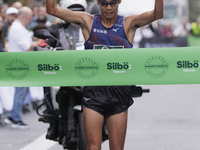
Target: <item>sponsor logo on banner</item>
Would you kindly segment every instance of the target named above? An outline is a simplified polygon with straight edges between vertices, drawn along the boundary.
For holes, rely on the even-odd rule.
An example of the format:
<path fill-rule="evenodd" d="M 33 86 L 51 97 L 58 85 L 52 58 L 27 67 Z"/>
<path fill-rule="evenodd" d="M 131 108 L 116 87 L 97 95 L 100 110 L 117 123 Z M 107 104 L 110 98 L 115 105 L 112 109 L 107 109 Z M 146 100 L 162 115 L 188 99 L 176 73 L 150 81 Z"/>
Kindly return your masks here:
<path fill-rule="evenodd" d="M 38 66 L 38 71 L 44 71 L 44 74 L 57 74 L 58 71 L 62 70 L 62 66 L 59 66 L 59 64 L 53 64 L 55 65 L 47 64 L 38 64 L 37 68 Z"/>
<path fill-rule="evenodd" d="M 107 64 L 107 68 L 108 70 L 112 70 L 114 74 L 115 73 L 126 73 L 127 70 L 131 69 L 131 64 L 130 64 L 127 62 L 120 63 L 118 62 L 110 62 L 108 63 Z"/>
<path fill-rule="evenodd" d="M 90 79 L 94 77 L 97 73 L 99 69 L 99 67 L 97 63 L 91 58 L 85 57 L 86 58 L 82 58 L 76 63 L 75 68 L 75 70 L 78 76 L 84 79 Z"/>
<path fill-rule="evenodd" d="M 200 67 L 200 65 L 198 61 L 199 60 L 195 60 L 193 61 L 178 61 L 177 64 L 177 68 L 182 69 L 183 69 L 183 72 L 196 72 L 196 69 Z"/>
<path fill-rule="evenodd" d="M 25 78 L 28 74 L 30 70 L 29 66 L 28 65 L 25 61 L 17 59 L 10 61 L 7 65 L 6 67 L 6 71 L 9 77 L 15 80 L 21 80 Z"/>
<path fill-rule="evenodd" d="M 146 61 L 145 65 L 145 69 L 148 75 L 154 78 L 160 78 L 164 76 L 167 72 L 169 67 L 169 65 L 165 59 L 163 57 L 159 56 L 153 56 L 151 57 Z"/>

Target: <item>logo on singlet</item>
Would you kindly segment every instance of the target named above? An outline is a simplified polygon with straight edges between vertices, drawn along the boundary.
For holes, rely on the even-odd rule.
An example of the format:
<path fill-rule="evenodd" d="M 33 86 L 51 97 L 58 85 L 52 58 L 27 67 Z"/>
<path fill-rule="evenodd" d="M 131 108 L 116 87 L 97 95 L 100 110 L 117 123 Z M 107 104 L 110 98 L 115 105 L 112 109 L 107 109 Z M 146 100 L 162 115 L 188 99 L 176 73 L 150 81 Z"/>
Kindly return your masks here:
<path fill-rule="evenodd" d="M 86 102 L 92 99 L 90 98 L 88 98 L 84 97 L 84 99 Z"/>
<path fill-rule="evenodd" d="M 90 79 L 94 77 L 97 73 L 99 69 L 99 67 L 95 61 L 92 58 L 86 57 L 81 59 L 76 63 L 75 68 L 75 70 L 78 76 L 84 79 Z"/>
<path fill-rule="evenodd" d="M 115 32 L 116 32 L 120 29 L 118 28 L 116 29 L 111 29 Z"/>
<path fill-rule="evenodd" d="M 21 80 L 25 78 L 28 74 L 30 70 L 29 66 L 28 65 L 25 61 L 17 59 L 10 61 L 7 65 L 6 67 L 6 71 L 9 77 L 15 80 Z"/>
<path fill-rule="evenodd" d="M 107 34 L 107 30 L 103 30 L 94 28 L 93 31 L 93 32 L 103 34 Z"/>
<path fill-rule="evenodd" d="M 146 62 L 144 66 L 145 69 L 148 75 L 154 78 L 160 78 L 164 76 L 166 74 L 169 67 L 169 65 L 165 59 L 163 57 L 159 56 L 153 56 L 149 58 Z"/>

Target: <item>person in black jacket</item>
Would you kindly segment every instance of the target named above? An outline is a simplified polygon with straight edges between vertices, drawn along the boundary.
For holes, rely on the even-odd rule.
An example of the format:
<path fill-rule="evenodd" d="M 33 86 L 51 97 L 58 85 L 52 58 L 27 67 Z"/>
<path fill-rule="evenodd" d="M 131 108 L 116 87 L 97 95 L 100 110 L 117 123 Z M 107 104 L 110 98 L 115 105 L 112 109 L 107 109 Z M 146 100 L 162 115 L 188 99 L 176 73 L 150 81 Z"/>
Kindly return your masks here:
<path fill-rule="evenodd" d="M 54 48 L 60 48 L 64 50 L 83 50 L 84 48 L 84 39 L 82 34 L 81 29 L 78 25 L 74 24 L 71 24 L 64 21 L 61 22 L 53 25 L 46 29 L 58 40 L 58 41 L 52 38 L 48 38 L 45 42 L 46 43 L 50 46 Z M 61 0 L 60 2 L 60 6 L 63 8 L 67 8 L 72 10 L 73 11 L 85 11 L 87 4 L 85 0 L 80 1 L 72 0 Z M 50 125 L 47 132 L 46 137 L 46 139 L 55 140 L 58 138 L 58 132 L 59 127 L 58 120 L 52 117 L 47 117 L 47 121 Z M 51 88 L 49 87 L 44 87 L 44 94 L 45 94 L 48 101 L 51 106 L 52 107 L 53 107 L 51 94 L 48 93 L 51 93 Z M 52 114 L 52 112 L 48 106 L 47 104 L 47 114 Z M 61 90 L 65 88 L 66 87 L 60 87 Z"/>

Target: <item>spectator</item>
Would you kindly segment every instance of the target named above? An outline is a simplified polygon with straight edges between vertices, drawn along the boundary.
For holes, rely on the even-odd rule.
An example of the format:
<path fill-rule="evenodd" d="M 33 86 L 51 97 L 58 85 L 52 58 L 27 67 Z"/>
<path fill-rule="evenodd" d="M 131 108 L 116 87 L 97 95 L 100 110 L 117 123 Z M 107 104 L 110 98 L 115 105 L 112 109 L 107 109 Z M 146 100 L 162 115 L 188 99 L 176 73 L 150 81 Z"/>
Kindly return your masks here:
<path fill-rule="evenodd" d="M 39 26 L 44 26 L 48 27 L 51 26 L 51 23 L 48 19 L 48 14 L 46 12 L 46 7 L 42 6 L 39 7 L 38 17 L 37 21 Z"/>
<path fill-rule="evenodd" d="M 188 23 L 188 19 L 184 18 L 182 21 L 182 24 L 178 25 L 174 30 L 173 32 L 174 36 L 179 37 L 187 37 L 188 35 L 189 33 L 190 35 L 191 27 L 191 26 L 189 22 Z"/>
<path fill-rule="evenodd" d="M 5 16 L 5 18 L 3 22 L 3 26 L 5 37 L 8 35 L 8 31 L 10 27 L 13 22 L 17 17 L 18 11 L 19 13 L 18 9 L 17 9 L 13 7 L 9 7 L 6 11 Z"/>
<path fill-rule="evenodd" d="M 142 29 L 138 28 L 135 33 L 135 34 L 133 42 L 133 47 L 131 48 L 139 48 L 139 43 L 140 43 L 142 39 L 142 35 L 141 30 Z"/>
<path fill-rule="evenodd" d="M 162 36 L 165 37 L 169 38 L 175 36 L 173 34 L 172 27 L 172 23 L 171 25 L 170 23 L 166 25 L 162 31 Z"/>
<path fill-rule="evenodd" d="M 33 31 L 37 26 L 38 25 L 37 20 L 38 18 L 39 6 L 36 5 L 32 7 L 33 15 L 31 22 L 29 25 L 29 29 Z"/>
<path fill-rule="evenodd" d="M 37 18 L 39 10 L 39 6 L 38 5 L 34 5 L 32 8 L 33 14 L 33 18 Z"/>
<path fill-rule="evenodd" d="M 29 87 L 29 92 L 26 96 L 23 103 L 24 104 L 23 106 L 23 110 L 27 110 L 29 111 L 31 110 L 31 106 L 30 108 L 31 105 L 33 109 L 37 109 L 35 108 L 38 107 L 41 103 L 41 102 L 44 98 L 44 96 L 43 87 Z"/>
<path fill-rule="evenodd" d="M 13 7 L 9 7 L 6 11 L 5 20 L 3 21 L 3 25 L 4 35 L 6 39 L 5 42 L 5 47 L 4 51 L 7 52 L 8 50 L 8 43 L 7 41 L 8 31 L 10 27 L 13 22 L 17 17 L 17 15 L 19 11 L 19 10 Z"/>
<path fill-rule="evenodd" d="M 41 42 L 40 40 L 33 42 L 31 36 L 26 28 L 31 21 L 31 20 L 33 13 L 31 9 L 27 7 L 22 7 L 20 10 L 16 20 L 13 23 L 10 28 L 10 30 L 8 36 L 9 45 L 8 52 L 17 52 L 30 51 Z M 22 107 L 24 99 L 28 92 L 29 88 L 27 87 L 15 87 L 14 102 L 13 107 L 7 119 L 6 117 L 4 120 L 6 124 L 10 124 L 12 128 L 27 129 L 29 128 L 29 125 L 25 124 L 22 120 Z"/>
<path fill-rule="evenodd" d="M 155 35 L 153 31 L 151 30 L 149 25 L 146 25 L 146 26 L 139 28 L 141 29 L 141 33 L 143 38 L 151 38 L 155 37 Z"/>
<path fill-rule="evenodd" d="M 157 38 L 161 38 L 162 36 L 162 32 L 163 28 L 159 22 L 157 21 L 156 27 L 155 25 L 154 27 L 152 23 L 150 24 L 150 28 L 154 33 Z"/>
<path fill-rule="evenodd" d="M 11 6 L 12 7 L 14 7 L 19 10 L 23 7 L 23 4 L 21 2 L 17 1 L 18 2 L 14 2 Z"/>
<path fill-rule="evenodd" d="M 5 111 L 7 112 L 11 110 L 13 106 L 14 89 L 13 87 L 0 87 L 0 124 L 3 124 L 4 112 Z M 4 40 L 5 40 L 3 28 L 3 18 L 4 17 L 0 16 L 0 52 L 4 52 Z"/>
<path fill-rule="evenodd" d="M 198 18 L 197 19 L 195 23 L 194 21 L 191 25 L 191 32 L 193 35 L 200 36 L 200 17 Z"/>
<path fill-rule="evenodd" d="M 2 3 L 0 6 L 0 16 L 4 17 L 3 18 L 4 21 L 5 15 L 6 10 L 9 8 L 9 5 L 6 3 Z"/>
<path fill-rule="evenodd" d="M 71 24 L 63 20 L 61 23 L 58 23 L 51 26 L 48 29 L 49 32 L 60 41 L 60 44 L 59 44 L 53 39 L 49 39 L 45 42 L 49 45 L 53 47 L 61 47 L 65 50 L 83 50 L 84 48 L 84 40 L 81 30 L 79 26 L 75 24 Z M 73 11 L 75 10 L 78 11 L 85 11 L 86 7 L 87 7 L 86 2 L 85 0 L 81 1 L 68 1 L 68 3 L 65 1 L 60 1 L 60 6 L 63 8 L 68 8 Z M 58 121 L 51 117 L 48 117 L 47 120 L 48 121 L 50 125 L 47 131 L 46 139 L 54 140 L 57 139 L 58 135 Z M 50 90 L 50 87 L 44 87 L 45 94 L 47 94 L 47 99 L 52 106 L 53 108 L 53 101 L 52 103 L 53 97 L 46 93 L 51 93 L 56 88 L 52 88 L 52 90 Z M 47 106 L 47 112 L 48 114 L 52 114 L 52 113 L 48 105 Z M 66 89 L 66 87 L 60 87 L 60 91 L 62 91 Z"/>
<path fill-rule="evenodd" d="M 14 92 L 14 88 L 12 87 L 0 87 L 0 124 L 2 123 L 3 125 L 4 112 L 8 112 L 12 110 L 13 104 Z"/>
<path fill-rule="evenodd" d="M 13 22 L 17 17 L 18 12 L 19 14 L 19 10 L 17 10 L 17 9 L 13 7 L 9 7 L 6 11 L 5 20 L 3 22 L 3 26 L 5 37 L 8 35 L 8 31 L 10 27 Z"/>

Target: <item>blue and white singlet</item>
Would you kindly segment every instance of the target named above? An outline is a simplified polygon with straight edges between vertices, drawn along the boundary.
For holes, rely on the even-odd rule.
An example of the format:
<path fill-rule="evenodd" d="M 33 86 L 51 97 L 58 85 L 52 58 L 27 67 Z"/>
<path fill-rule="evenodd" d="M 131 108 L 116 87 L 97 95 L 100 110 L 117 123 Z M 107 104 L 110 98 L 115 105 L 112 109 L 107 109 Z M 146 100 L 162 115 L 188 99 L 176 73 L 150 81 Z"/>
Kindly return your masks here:
<path fill-rule="evenodd" d="M 107 28 L 104 26 L 103 25 L 101 21 L 101 14 L 95 14 L 94 17 L 93 23 L 90 36 L 88 40 L 85 43 L 85 49 L 109 49 L 128 48 L 132 48 L 133 45 L 129 42 L 125 33 L 123 22 L 124 21 L 124 17 L 119 15 L 117 15 L 117 19 L 115 23 L 111 28 Z"/>

